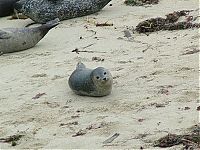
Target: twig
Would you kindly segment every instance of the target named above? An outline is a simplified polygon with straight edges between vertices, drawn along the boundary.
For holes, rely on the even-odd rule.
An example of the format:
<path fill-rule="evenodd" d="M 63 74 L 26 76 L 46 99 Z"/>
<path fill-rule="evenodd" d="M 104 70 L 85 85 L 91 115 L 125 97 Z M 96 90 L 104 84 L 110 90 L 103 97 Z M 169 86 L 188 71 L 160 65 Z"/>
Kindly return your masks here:
<path fill-rule="evenodd" d="M 109 26 L 113 26 L 113 23 L 110 23 L 110 24 L 106 22 L 104 23 L 98 23 L 97 22 L 96 27 Z"/>
<path fill-rule="evenodd" d="M 81 52 L 94 53 L 107 53 L 105 52 L 93 51 L 81 50 L 80 51 L 77 47 L 76 49 L 72 50 L 72 52 L 76 52 L 78 54 Z"/>
<path fill-rule="evenodd" d="M 88 48 L 89 47 L 95 44 L 95 43 L 91 44 L 90 44 L 84 47 L 81 48 L 83 49 Z"/>
<path fill-rule="evenodd" d="M 152 45 L 147 45 L 147 48 L 142 51 L 143 53 L 147 51 L 151 46 Z"/>
<path fill-rule="evenodd" d="M 45 93 L 38 93 L 37 95 L 32 98 L 33 99 L 38 99 L 42 96 L 47 94 Z"/>
<path fill-rule="evenodd" d="M 87 130 L 85 129 L 81 130 L 83 129 L 80 130 L 76 133 L 73 135 L 71 136 L 73 137 L 85 135 L 87 132 Z"/>
<path fill-rule="evenodd" d="M 115 133 L 115 134 L 103 142 L 103 144 L 105 144 L 110 143 L 117 138 L 120 134 L 119 133 Z"/>

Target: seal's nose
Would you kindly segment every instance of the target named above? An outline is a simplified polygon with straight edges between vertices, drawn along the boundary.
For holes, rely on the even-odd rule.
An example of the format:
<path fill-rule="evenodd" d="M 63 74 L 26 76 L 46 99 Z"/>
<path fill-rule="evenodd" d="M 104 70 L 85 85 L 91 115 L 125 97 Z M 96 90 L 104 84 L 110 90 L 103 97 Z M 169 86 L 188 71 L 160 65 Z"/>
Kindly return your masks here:
<path fill-rule="evenodd" d="M 102 79 L 105 81 L 108 79 L 106 77 Z"/>

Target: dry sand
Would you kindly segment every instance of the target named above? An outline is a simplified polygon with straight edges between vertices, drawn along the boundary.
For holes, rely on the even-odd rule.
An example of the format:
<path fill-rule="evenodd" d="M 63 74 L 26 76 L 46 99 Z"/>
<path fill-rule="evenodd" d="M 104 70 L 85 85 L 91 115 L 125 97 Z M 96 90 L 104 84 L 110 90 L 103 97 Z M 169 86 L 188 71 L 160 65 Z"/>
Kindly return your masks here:
<path fill-rule="evenodd" d="M 184 55 L 187 52 L 195 49 L 199 49 L 199 38 L 198 29 L 193 29 L 177 31 L 164 31 L 153 33 L 148 36 L 141 34 L 132 34 L 132 38 L 125 38 L 123 32 L 127 27 L 131 28 L 136 26 L 139 22 L 152 17 L 164 16 L 166 14 L 174 11 L 186 9 L 197 9 L 199 6 L 199 0 L 161 0 L 159 4 L 149 7 L 135 7 L 125 6 L 121 0 L 112 0 L 112 6 L 106 6 L 100 13 L 84 17 L 62 21 L 60 25 L 53 29 L 33 48 L 22 52 L 0 55 L 0 138 L 18 134 L 24 134 L 24 136 L 19 140 L 14 148 L 88 148 L 112 149 L 115 148 L 152 148 L 152 142 L 168 133 L 183 133 L 188 128 L 198 123 L 197 101 L 199 97 L 198 86 L 199 88 L 199 53 Z M 112 94 L 106 97 L 98 98 L 76 96 L 70 89 L 67 82 L 79 59 L 90 68 L 95 68 L 101 66 L 108 68 L 114 76 L 114 84 Z M 0 28 L 7 27 L 22 27 L 31 22 L 31 20 L 8 20 L 9 17 L 0 18 Z M 116 133 L 121 134 L 112 143 L 106 144 L 102 142 Z M 96 27 L 94 22 L 103 23 L 107 21 L 115 26 L 103 27 Z M 94 51 L 94 53 L 83 53 L 78 54 L 70 52 L 76 48 L 80 50 Z M 10 143 L 0 143 L 0 148 L 13 148 Z M 106 60 L 101 62 L 92 61 L 92 57 L 99 57 Z M 84 135 L 73 137 L 81 128 L 85 134 Z M 47 93 L 38 99 L 31 99 L 39 93 Z M 170 148 L 175 150 L 178 146 Z M 91 44 L 91 46 L 83 48 Z"/>

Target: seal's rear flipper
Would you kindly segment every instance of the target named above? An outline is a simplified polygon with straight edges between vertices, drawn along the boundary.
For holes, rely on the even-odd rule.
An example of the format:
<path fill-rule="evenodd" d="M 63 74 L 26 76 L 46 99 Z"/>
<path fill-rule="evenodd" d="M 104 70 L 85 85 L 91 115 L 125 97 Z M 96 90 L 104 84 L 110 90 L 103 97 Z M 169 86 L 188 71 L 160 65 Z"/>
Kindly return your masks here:
<path fill-rule="evenodd" d="M 76 69 L 83 69 L 87 67 L 81 62 L 78 62 L 77 67 L 76 65 Z"/>
<path fill-rule="evenodd" d="M 38 24 L 34 22 L 33 22 L 28 24 L 24 27 L 30 27 L 32 25 Z"/>
<path fill-rule="evenodd" d="M 58 25 L 60 22 L 59 18 L 56 18 L 56 19 L 46 22 L 45 25 L 54 26 Z"/>
<path fill-rule="evenodd" d="M 50 29 L 58 25 L 60 22 L 59 18 L 56 18 L 56 19 L 46 22 L 43 26 L 48 27 L 46 28 Z"/>
<path fill-rule="evenodd" d="M 14 5 L 14 9 L 18 12 L 22 12 L 23 5 L 26 3 L 26 0 L 18 0 L 20 1 L 16 1 L 16 3 Z"/>

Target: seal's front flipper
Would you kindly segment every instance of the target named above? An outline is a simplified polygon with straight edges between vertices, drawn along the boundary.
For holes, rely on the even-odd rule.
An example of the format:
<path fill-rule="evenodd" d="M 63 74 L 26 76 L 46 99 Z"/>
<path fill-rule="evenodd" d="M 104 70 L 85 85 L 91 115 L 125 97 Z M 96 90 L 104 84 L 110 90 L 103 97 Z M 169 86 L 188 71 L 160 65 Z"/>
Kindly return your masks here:
<path fill-rule="evenodd" d="M 87 67 L 81 62 L 78 62 L 77 67 L 76 65 L 76 69 L 83 69 Z"/>
<path fill-rule="evenodd" d="M 29 27 L 33 25 L 38 24 L 34 22 L 32 23 L 30 23 L 25 26 L 25 27 Z"/>
<path fill-rule="evenodd" d="M 9 33 L 2 30 L 0 30 L 0 39 L 9 39 L 11 37 Z"/>
<path fill-rule="evenodd" d="M 0 51 L 0 56 L 3 55 L 3 52 Z"/>

